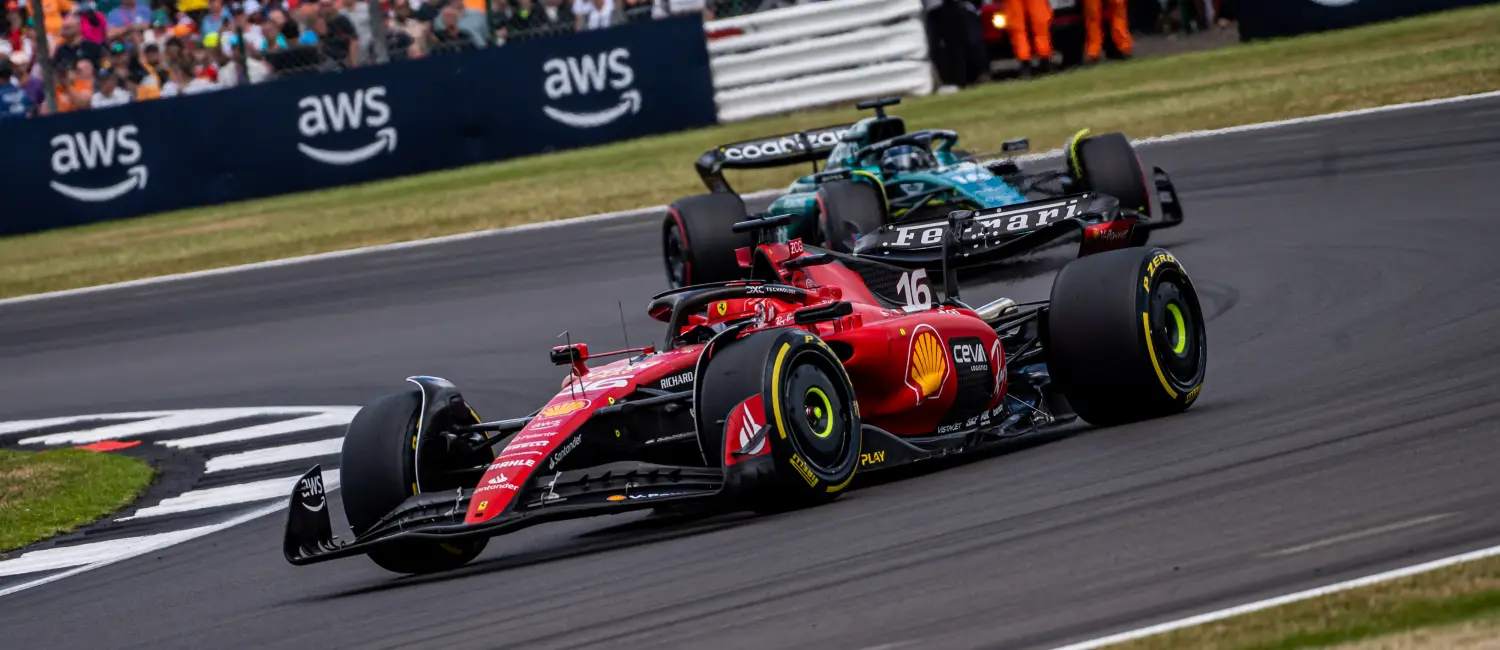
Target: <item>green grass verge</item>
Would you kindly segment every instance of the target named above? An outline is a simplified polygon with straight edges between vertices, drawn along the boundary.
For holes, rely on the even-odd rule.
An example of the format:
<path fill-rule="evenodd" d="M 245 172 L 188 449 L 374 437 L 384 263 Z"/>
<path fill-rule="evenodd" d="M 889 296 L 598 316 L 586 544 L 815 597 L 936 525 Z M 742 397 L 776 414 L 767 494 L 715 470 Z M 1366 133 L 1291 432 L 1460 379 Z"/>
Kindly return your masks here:
<path fill-rule="evenodd" d="M 754 121 L 364 185 L 200 209 L 0 240 L 0 296 L 13 296 L 666 203 L 704 190 L 691 165 L 704 150 L 722 142 L 858 119 L 861 114 L 847 107 Z M 1028 81 L 987 84 L 960 93 L 909 100 L 899 108 L 911 128 L 957 129 L 969 150 L 994 152 L 1005 139 L 1027 135 L 1038 149 L 1056 147 L 1081 126 L 1139 137 L 1249 123 L 1500 89 L 1500 6 L 1491 5 L 1338 32 L 1104 65 Z M 741 192 L 780 186 L 806 169 L 747 172 L 732 179 Z"/>
<path fill-rule="evenodd" d="M 127 456 L 71 449 L 37 452 L 0 450 L 0 553 L 16 549 L 57 534 L 67 532 L 127 505 L 137 498 L 151 481 L 155 472 L 145 461 Z"/>
<path fill-rule="evenodd" d="M 1398 580 L 1301 602 L 1113 646 L 1112 650 L 1287 650 L 1334 647 L 1364 648 L 1385 647 L 1431 648 L 1454 647 L 1454 639 L 1478 633 L 1492 639 L 1500 637 L 1500 628 L 1494 624 L 1500 616 L 1500 558 L 1488 558 Z"/>

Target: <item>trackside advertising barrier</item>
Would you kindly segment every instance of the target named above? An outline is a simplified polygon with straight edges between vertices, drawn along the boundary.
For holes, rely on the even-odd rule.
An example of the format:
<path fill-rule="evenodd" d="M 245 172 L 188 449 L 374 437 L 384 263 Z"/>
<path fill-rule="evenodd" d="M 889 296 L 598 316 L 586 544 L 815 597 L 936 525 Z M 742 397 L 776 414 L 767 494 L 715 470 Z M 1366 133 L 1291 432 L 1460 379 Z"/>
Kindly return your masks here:
<path fill-rule="evenodd" d="M 690 15 L 372 67 L 38 119 L 0 121 L 0 141 L 6 144 L 0 178 L 6 197 L 0 208 L 0 234 L 12 234 L 389 178 L 714 124 L 717 116 L 701 17 Z M 586 187 L 587 170 L 580 170 L 580 190 Z"/>
<path fill-rule="evenodd" d="M 1497 0 L 1240 0 L 1235 6 L 1241 37 L 1246 40 L 1280 37 L 1312 32 L 1340 29 L 1431 12 L 1492 3 Z"/>

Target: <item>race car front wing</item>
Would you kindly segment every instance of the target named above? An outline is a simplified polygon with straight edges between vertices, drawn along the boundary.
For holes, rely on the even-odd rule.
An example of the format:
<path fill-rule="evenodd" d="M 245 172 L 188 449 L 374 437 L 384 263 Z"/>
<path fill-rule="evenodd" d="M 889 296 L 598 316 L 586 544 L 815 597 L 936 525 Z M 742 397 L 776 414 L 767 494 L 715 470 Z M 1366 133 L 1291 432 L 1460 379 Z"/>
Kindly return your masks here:
<path fill-rule="evenodd" d="M 298 480 L 289 498 L 289 511 L 283 542 L 284 557 L 293 565 L 303 565 L 367 553 L 373 548 L 405 540 L 444 540 L 496 536 L 541 523 L 658 507 L 665 503 L 717 497 L 724 489 L 723 472 L 717 468 L 663 466 L 636 462 L 617 462 L 590 468 L 566 471 L 530 480 L 509 510 L 487 521 L 472 524 L 464 522 L 473 489 L 461 489 L 450 492 L 418 494 L 408 498 L 369 529 L 347 541 L 339 541 L 333 532 L 321 466 L 314 466 Z"/>

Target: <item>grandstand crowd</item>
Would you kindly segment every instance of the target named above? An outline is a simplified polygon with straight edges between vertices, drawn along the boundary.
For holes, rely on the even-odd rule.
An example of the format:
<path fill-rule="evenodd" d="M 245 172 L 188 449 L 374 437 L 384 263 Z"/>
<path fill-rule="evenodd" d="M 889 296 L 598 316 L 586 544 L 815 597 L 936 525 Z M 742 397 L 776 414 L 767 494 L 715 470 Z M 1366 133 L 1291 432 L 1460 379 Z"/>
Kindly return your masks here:
<path fill-rule="evenodd" d="M 574 31 L 603 29 L 620 23 L 654 19 L 681 12 L 715 13 L 701 0 L 377 0 L 212 0 L 3 0 L 6 4 L 0 51 L 0 120 L 61 113 L 206 92 L 291 75 L 320 72 L 505 44 L 509 41 Z M 46 88 L 44 66 L 51 66 L 52 89 Z"/>
<path fill-rule="evenodd" d="M 521 39 L 587 30 L 686 13 L 700 13 L 709 20 L 820 0 L 0 0 L 6 6 L 0 47 L 0 119 L 33 117 L 213 91 L 242 84 L 494 46 Z M 1022 75 L 1045 71 L 1052 57 L 1050 4 L 1082 5 L 1087 29 L 1085 60 L 1098 60 L 1103 44 L 1128 57 L 1133 46 L 1125 14 L 1128 2 L 1132 25 L 1191 14 L 1201 21 L 1230 13 L 1231 0 L 923 0 L 934 65 L 946 91 L 990 77 L 987 52 L 995 37 L 982 32 L 988 23 L 1007 35 Z M 1003 21 L 987 11 L 1008 15 Z"/>

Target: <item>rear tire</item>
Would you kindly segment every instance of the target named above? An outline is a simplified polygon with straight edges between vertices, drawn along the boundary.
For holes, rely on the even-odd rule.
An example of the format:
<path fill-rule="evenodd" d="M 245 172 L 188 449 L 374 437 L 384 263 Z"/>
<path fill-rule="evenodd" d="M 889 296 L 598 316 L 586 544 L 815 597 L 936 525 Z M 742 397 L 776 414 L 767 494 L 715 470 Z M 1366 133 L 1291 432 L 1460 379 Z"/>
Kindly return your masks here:
<path fill-rule="evenodd" d="M 1149 216 L 1155 216 L 1148 184 L 1150 180 L 1134 148 L 1126 137 L 1118 132 L 1086 137 L 1073 145 L 1073 154 L 1068 157 L 1069 172 L 1081 182 L 1083 189 L 1109 195 L 1120 200 L 1120 207 L 1135 210 Z"/>
<path fill-rule="evenodd" d="M 747 474 L 740 477 L 740 495 L 752 509 L 766 514 L 833 502 L 850 485 L 859 465 L 862 437 L 855 394 L 840 361 L 821 340 L 805 331 L 784 329 L 756 333 L 718 348 L 700 378 L 699 426 L 707 452 L 722 459 L 725 452 L 724 435 L 738 435 L 743 425 L 745 400 L 760 395 L 763 408 L 750 417 L 767 428 L 763 435 L 771 448 L 769 456 L 755 457 L 736 467 Z M 729 447 L 738 449 L 739 439 Z"/>
<path fill-rule="evenodd" d="M 1053 284 L 1044 340 L 1049 373 L 1077 414 L 1092 425 L 1107 426 L 1184 412 L 1197 399 L 1206 373 L 1207 341 L 1199 300 L 1185 271 L 1170 253 L 1159 248 L 1127 248 L 1093 255 L 1072 261 L 1059 272 Z"/>
<path fill-rule="evenodd" d="M 343 443 L 340 467 L 340 483 L 344 512 L 356 537 L 369 530 L 384 516 L 415 493 L 414 445 L 418 412 L 421 408 L 421 391 L 414 388 L 385 396 L 362 408 L 348 425 Z M 405 541 L 374 549 L 367 554 L 378 566 L 397 573 L 428 573 L 456 568 L 469 562 L 486 548 L 487 537 L 455 542 Z"/>
<path fill-rule="evenodd" d="M 839 253 L 853 253 L 855 238 L 876 230 L 888 222 L 887 205 L 882 189 L 871 183 L 845 179 L 831 181 L 820 185 L 817 194 L 817 201 L 820 209 L 819 224 L 824 241 L 824 247 Z"/>
<path fill-rule="evenodd" d="M 674 289 L 689 285 L 743 279 L 748 273 L 738 265 L 735 255 L 737 248 L 754 246 L 754 232 L 735 233 L 732 229 L 733 224 L 747 219 L 743 200 L 736 194 L 725 191 L 682 198 L 670 205 L 663 226 L 663 257 L 669 285 Z"/>

